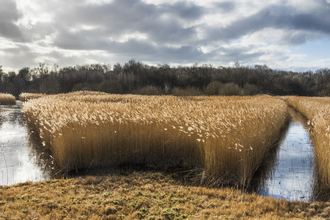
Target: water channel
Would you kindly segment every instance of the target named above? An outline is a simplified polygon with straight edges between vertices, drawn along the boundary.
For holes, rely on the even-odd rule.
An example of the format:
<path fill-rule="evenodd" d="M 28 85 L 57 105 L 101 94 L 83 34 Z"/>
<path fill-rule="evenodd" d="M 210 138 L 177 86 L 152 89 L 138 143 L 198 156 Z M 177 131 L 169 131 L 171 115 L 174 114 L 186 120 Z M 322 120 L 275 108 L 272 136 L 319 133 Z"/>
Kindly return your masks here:
<path fill-rule="evenodd" d="M 0 129 L 0 185 L 11 185 L 22 182 L 31 181 L 43 181 L 51 178 L 51 167 L 42 164 L 43 160 L 42 156 L 44 152 L 37 152 L 41 149 L 37 141 L 33 141 L 25 121 L 23 113 L 21 111 L 21 102 L 18 100 L 16 105 L 5 106 L 5 105 L 0 106 L 1 110 Z"/>
<path fill-rule="evenodd" d="M 309 127 L 306 118 L 301 114 L 289 106 L 289 112 L 291 116 L 290 122 L 286 131 L 285 131 L 274 152 L 271 153 L 264 163 L 265 167 L 257 175 L 258 181 L 258 185 L 254 190 L 259 194 L 294 201 L 311 201 L 316 199 L 314 190 L 315 186 L 316 171 L 314 157 L 314 151 L 308 131 Z"/>
<path fill-rule="evenodd" d="M 266 159 L 262 167 L 258 172 L 256 183 L 257 187 L 253 190 L 262 195 L 290 200 L 309 201 L 314 200 L 313 193 L 315 175 L 313 147 L 307 129 L 306 119 L 302 115 L 291 108 L 289 108 L 291 120 L 283 137 L 274 151 Z M 2 106 L 0 125 L 0 185 L 12 185 L 20 182 L 31 181 L 41 181 L 53 178 L 56 170 L 52 165 L 53 162 L 50 155 L 42 148 L 29 129 L 25 121 L 24 116 L 21 111 L 21 102 L 18 100 L 16 105 L 8 106 Z"/>

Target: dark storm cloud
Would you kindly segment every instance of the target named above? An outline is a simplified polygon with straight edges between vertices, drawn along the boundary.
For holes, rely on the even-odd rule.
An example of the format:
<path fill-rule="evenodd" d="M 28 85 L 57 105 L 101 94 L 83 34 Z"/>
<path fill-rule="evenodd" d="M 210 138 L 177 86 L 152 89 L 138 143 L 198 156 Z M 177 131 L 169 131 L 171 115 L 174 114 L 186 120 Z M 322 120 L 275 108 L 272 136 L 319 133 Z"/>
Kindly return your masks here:
<path fill-rule="evenodd" d="M 23 37 L 19 28 L 15 23 L 21 16 L 20 12 L 17 9 L 16 2 L 13 0 L 0 0 L 0 36 L 7 38 L 9 38 L 15 41 L 19 41 L 22 40 L 22 36 Z"/>
<path fill-rule="evenodd" d="M 209 27 L 205 29 L 208 34 L 207 40 L 217 40 L 228 41 L 242 37 L 264 29 L 265 28 L 270 28 L 281 29 L 289 32 L 295 31 L 306 31 L 305 33 L 301 32 L 300 37 L 296 34 L 289 38 L 288 38 L 286 43 L 295 44 L 300 44 L 305 43 L 308 39 L 306 32 L 312 32 L 316 34 L 322 33 L 330 36 L 330 7 L 323 7 L 319 12 L 310 14 L 299 12 L 295 8 L 275 5 L 271 5 L 248 17 L 245 17 L 235 21 L 223 28 Z"/>

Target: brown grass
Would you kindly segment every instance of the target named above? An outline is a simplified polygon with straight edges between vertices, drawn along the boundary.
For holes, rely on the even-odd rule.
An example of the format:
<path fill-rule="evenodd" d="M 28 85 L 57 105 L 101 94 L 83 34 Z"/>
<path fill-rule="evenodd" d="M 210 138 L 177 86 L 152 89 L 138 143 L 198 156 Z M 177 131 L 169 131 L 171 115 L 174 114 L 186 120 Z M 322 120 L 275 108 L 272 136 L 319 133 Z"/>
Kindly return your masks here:
<path fill-rule="evenodd" d="M 15 96 L 14 96 L 10 94 L 4 93 L 0 93 L 0 105 L 15 105 L 16 103 L 16 101 Z"/>
<path fill-rule="evenodd" d="M 21 93 L 19 96 L 19 100 L 21 100 L 23 102 L 27 101 L 31 99 L 35 99 L 45 96 L 45 94 L 39 93 Z"/>
<path fill-rule="evenodd" d="M 253 174 L 260 164 L 262 159 L 273 145 L 288 118 L 287 106 L 280 98 L 264 97 L 192 97 L 184 98 L 169 96 L 108 95 L 84 95 L 73 93 L 45 97 L 25 103 L 23 110 L 29 122 L 38 131 L 44 146 L 50 148 L 55 159 L 60 167 L 70 170 L 74 169 L 123 164 L 145 164 L 165 168 L 176 166 L 191 168 L 204 168 L 209 175 L 215 175 L 231 182 L 237 182 L 243 185 L 248 184 Z"/>
<path fill-rule="evenodd" d="M 308 124 L 311 125 L 311 132 L 313 141 L 313 145 L 315 150 L 315 157 L 318 169 L 318 173 L 323 185 L 330 186 L 330 98 L 313 97 L 295 97 L 291 96 L 282 98 L 290 105 L 306 116 L 309 121 Z"/>
<path fill-rule="evenodd" d="M 81 178 L 53 180 L 35 183 L 28 182 L 0 188 L 0 219 L 330 219 L 330 202 L 293 202 L 260 196 L 255 194 L 246 194 L 239 190 L 228 188 L 219 189 L 200 187 L 185 186 L 167 176 L 157 173 L 134 173 L 127 176 L 110 175 L 96 178 L 101 179 L 98 184 L 88 183 L 87 178 Z"/>

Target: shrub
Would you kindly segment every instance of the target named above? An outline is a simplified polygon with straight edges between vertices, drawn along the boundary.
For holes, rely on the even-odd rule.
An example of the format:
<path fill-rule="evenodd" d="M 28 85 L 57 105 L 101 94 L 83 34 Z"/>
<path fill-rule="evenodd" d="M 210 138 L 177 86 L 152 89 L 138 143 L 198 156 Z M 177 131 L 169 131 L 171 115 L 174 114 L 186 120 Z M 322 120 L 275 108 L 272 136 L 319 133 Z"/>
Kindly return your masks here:
<path fill-rule="evenodd" d="M 233 83 L 227 83 L 223 85 L 219 90 L 219 95 L 226 96 L 238 96 L 243 94 L 243 91 L 242 90 L 237 84 Z"/>
<path fill-rule="evenodd" d="M 258 94 L 258 87 L 254 85 L 248 83 L 244 85 L 243 92 L 244 95 L 254 95 Z"/>
<path fill-rule="evenodd" d="M 207 86 L 204 91 L 205 94 L 208 95 L 218 95 L 219 93 L 219 91 L 223 85 L 221 82 L 217 81 L 214 81 L 209 84 Z"/>
<path fill-rule="evenodd" d="M 122 87 L 120 83 L 116 80 L 106 80 L 102 82 L 97 86 L 97 90 L 100 91 L 108 93 L 117 94 L 121 94 L 122 92 Z"/>

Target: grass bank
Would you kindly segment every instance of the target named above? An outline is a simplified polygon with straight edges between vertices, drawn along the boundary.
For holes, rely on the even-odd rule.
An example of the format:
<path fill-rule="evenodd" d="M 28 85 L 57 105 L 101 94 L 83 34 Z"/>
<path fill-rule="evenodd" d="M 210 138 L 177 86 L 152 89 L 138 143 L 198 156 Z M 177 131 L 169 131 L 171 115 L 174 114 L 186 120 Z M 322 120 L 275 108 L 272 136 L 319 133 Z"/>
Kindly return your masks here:
<path fill-rule="evenodd" d="M 4 93 L 0 93 L 0 105 L 15 105 L 16 103 L 16 101 L 15 96 L 14 96 L 10 94 Z"/>
<path fill-rule="evenodd" d="M 295 97 L 292 96 L 288 97 L 284 97 L 284 100 L 290 105 L 306 116 L 309 121 L 311 128 L 310 132 L 312 136 L 314 149 L 315 149 L 315 157 L 318 170 L 318 175 L 322 185 L 328 188 L 330 187 L 330 98 L 312 97 Z"/>
<path fill-rule="evenodd" d="M 30 183 L 29 182 L 0 188 L 0 219 L 330 219 L 330 202 L 292 202 L 243 193 L 239 190 L 227 188 L 218 189 L 199 187 L 186 186 L 168 176 L 158 173 L 135 173 L 125 176 L 112 175 L 96 177 L 91 176 L 68 179 L 51 180 L 46 182 Z"/>
<path fill-rule="evenodd" d="M 24 103 L 23 110 L 29 122 L 39 134 L 44 146 L 50 149 L 59 166 L 68 170 L 101 166 L 108 166 L 122 164 L 146 164 L 164 168 L 175 167 L 198 168 L 205 169 L 206 174 L 215 176 L 231 183 L 248 184 L 253 174 L 260 164 L 262 159 L 276 141 L 288 119 L 287 105 L 281 99 L 272 97 L 184 97 L 162 96 L 118 95 L 108 95 L 95 93 L 75 93 L 47 96 Z"/>

